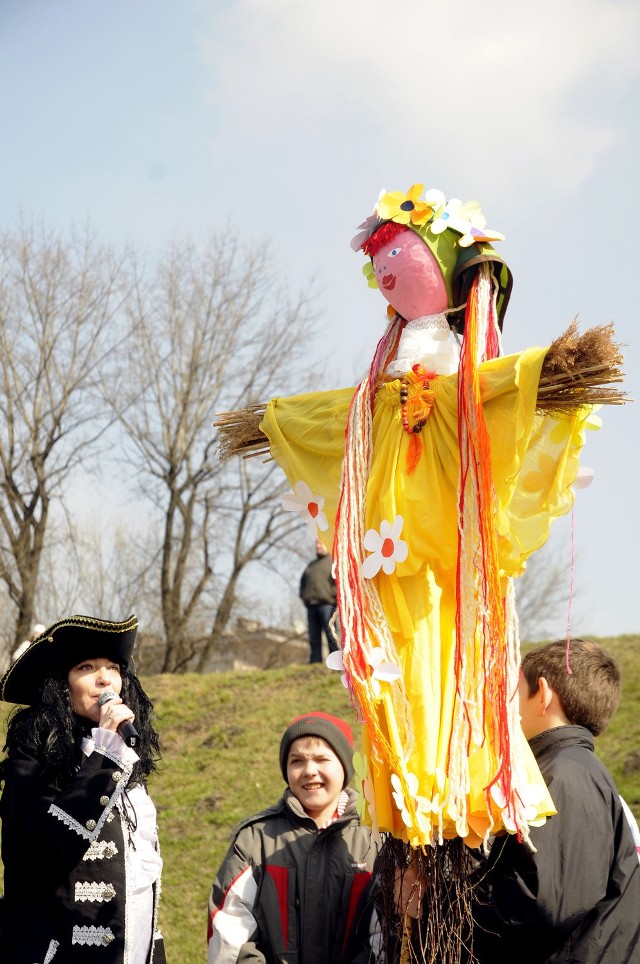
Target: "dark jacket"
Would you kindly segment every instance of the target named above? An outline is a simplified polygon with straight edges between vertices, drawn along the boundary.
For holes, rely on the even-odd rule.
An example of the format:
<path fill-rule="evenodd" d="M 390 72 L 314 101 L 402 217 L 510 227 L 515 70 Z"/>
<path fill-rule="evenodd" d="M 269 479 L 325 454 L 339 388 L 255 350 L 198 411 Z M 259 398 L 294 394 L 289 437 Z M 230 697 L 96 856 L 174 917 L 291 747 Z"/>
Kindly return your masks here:
<path fill-rule="evenodd" d="M 319 556 L 308 565 L 302 575 L 300 584 L 299 595 L 305 606 L 325 604 L 336 605 L 336 588 L 332 573 L 332 556 L 328 553 L 323 556 Z"/>
<path fill-rule="evenodd" d="M 327 964 L 369 961 L 370 882 L 375 853 L 369 830 L 360 825 L 355 805 L 355 793 L 350 789 L 347 808 L 340 819 L 320 831 L 288 789 L 282 799 L 273 807 L 244 821 L 234 833 L 231 846 L 213 884 L 209 905 L 209 964 L 230 964 L 252 962 L 264 964 Z"/>
<path fill-rule="evenodd" d="M 535 853 L 513 836 L 498 837 L 493 844 L 487 866 L 482 869 L 475 910 L 474 952 L 481 964 L 511 961 L 526 964 L 628 964 L 640 962 L 640 869 L 631 834 L 612 778 L 595 754 L 593 737 L 587 729 L 575 725 L 552 728 L 529 741 L 558 812 L 541 827 L 531 829 L 531 842 L 536 848 Z"/>
<path fill-rule="evenodd" d="M 120 802 L 131 775 L 131 766 L 123 764 L 97 747 L 81 764 L 73 778 L 60 787 L 51 770 L 34 749 L 27 746 L 13 751 L 3 765 L 4 788 L 0 802 L 5 893 L 0 958 L 3 964 L 90 964 L 99 960 L 105 964 L 126 964 L 125 939 L 128 840 Z M 161 936 L 156 932 L 157 894 L 150 962 L 163 964 L 165 959 Z"/>

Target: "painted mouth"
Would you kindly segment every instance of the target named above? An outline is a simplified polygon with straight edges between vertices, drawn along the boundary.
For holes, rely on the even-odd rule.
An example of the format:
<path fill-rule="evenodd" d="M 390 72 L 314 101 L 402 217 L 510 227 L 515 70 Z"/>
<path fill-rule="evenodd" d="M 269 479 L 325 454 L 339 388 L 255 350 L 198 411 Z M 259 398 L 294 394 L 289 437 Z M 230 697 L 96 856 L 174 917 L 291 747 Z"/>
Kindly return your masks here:
<path fill-rule="evenodd" d="M 396 279 L 396 275 L 390 274 L 382 277 L 381 283 L 384 289 L 390 291 L 395 287 Z"/>

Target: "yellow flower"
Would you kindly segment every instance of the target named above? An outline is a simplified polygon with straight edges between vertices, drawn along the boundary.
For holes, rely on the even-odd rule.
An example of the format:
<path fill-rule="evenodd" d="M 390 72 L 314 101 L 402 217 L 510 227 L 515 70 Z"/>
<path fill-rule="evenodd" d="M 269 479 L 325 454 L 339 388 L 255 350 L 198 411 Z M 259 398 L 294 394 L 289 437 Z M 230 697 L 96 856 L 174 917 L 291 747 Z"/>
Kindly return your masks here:
<path fill-rule="evenodd" d="M 434 213 L 434 208 L 418 199 L 424 188 L 424 184 L 413 184 L 405 194 L 399 191 L 385 193 L 380 199 L 377 206 L 377 214 L 383 220 L 391 220 L 397 223 L 420 225 L 429 221 Z"/>
<path fill-rule="evenodd" d="M 541 492 L 545 489 L 550 489 L 554 481 L 559 470 L 558 459 L 544 453 L 539 456 L 537 470 L 529 471 L 522 480 L 522 489 L 528 493 L 536 493 Z"/>

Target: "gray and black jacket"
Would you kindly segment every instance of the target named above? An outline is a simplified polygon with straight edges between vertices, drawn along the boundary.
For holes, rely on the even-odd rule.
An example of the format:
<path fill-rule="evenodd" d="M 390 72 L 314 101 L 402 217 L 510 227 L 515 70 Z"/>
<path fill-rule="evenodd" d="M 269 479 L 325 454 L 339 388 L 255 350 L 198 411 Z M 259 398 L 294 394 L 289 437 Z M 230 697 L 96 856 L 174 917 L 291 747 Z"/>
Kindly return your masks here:
<path fill-rule="evenodd" d="M 354 790 L 349 790 L 349 801 L 343 815 L 327 827 L 319 830 L 289 789 L 276 805 L 244 821 L 234 832 L 231 846 L 213 884 L 209 903 L 208 964 L 282 964 L 329 964 L 365 962 L 370 959 L 369 936 L 372 906 L 370 895 L 371 873 L 376 854 L 369 830 L 359 824 Z"/>

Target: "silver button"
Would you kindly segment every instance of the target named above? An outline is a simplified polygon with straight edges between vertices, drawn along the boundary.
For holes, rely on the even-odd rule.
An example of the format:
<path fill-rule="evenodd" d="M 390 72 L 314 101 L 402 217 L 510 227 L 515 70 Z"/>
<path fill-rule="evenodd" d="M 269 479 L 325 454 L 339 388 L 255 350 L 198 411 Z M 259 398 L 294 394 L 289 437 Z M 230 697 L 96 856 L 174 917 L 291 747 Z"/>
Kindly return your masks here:
<path fill-rule="evenodd" d="M 103 807 L 108 805 L 110 799 L 108 795 L 105 795 L 101 796 L 99 801 L 101 805 Z"/>
<path fill-rule="evenodd" d="M 102 895 L 104 900 L 112 900 L 116 893 L 114 886 L 111 884 L 105 884 L 102 891 Z"/>
<path fill-rule="evenodd" d="M 122 773 L 119 771 L 114 771 L 112 774 L 112 779 L 116 784 L 120 781 L 122 777 Z"/>
<path fill-rule="evenodd" d="M 89 819 L 86 823 L 85 825 L 87 830 L 91 831 L 95 830 L 95 829 L 97 825 L 95 820 L 91 819 Z"/>
<path fill-rule="evenodd" d="M 115 939 L 115 935 L 111 932 L 107 932 L 102 935 L 102 941 L 105 946 L 111 943 Z"/>

